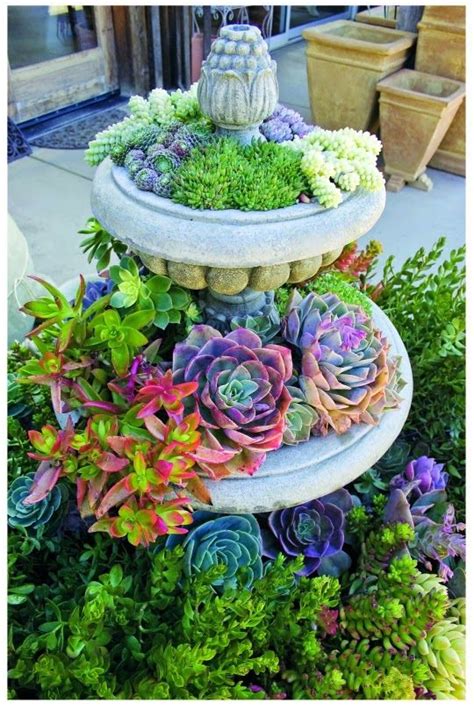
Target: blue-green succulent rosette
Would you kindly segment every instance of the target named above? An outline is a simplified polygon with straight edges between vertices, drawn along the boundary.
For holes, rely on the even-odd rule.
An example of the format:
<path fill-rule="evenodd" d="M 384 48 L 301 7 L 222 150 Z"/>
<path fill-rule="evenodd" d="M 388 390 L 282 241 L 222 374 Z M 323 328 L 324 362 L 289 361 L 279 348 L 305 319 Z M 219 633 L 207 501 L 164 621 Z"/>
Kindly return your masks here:
<path fill-rule="evenodd" d="M 201 511 L 194 514 L 194 523 L 186 536 L 171 535 L 167 538 L 166 546 L 169 550 L 181 544 L 184 550 L 184 574 L 188 577 L 192 577 L 219 564 L 225 565 L 226 569 L 222 576 L 212 583 L 217 592 L 236 587 L 239 581 L 250 589 L 255 580 L 263 577 L 262 548 L 262 541 L 260 529 L 256 518 L 251 514 L 217 516 L 212 513 Z"/>
<path fill-rule="evenodd" d="M 45 498 L 37 503 L 26 505 L 22 502 L 29 495 L 34 479 L 34 474 L 29 474 L 24 476 L 20 476 L 14 480 L 9 489 L 7 499 L 8 525 L 13 528 L 27 528 L 36 529 L 52 521 L 53 517 L 59 510 L 66 496 L 63 488 L 59 485 L 54 488 Z"/>
<path fill-rule="evenodd" d="M 263 530 L 263 554 L 274 560 L 280 552 L 291 558 L 303 555 L 305 564 L 298 574 L 302 576 L 321 575 L 339 576 L 351 566 L 351 557 L 342 549 L 345 541 L 345 514 L 354 507 L 352 497 L 346 489 L 341 489 L 333 493 L 297 506 L 272 512 L 268 518 L 268 529 Z"/>

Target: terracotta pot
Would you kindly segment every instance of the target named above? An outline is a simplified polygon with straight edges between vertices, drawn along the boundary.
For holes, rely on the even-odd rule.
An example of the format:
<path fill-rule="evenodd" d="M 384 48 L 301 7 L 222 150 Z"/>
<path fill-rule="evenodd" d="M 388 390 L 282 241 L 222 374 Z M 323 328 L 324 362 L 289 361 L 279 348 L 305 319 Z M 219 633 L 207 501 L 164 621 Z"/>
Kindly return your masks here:
<path fill-rule="evenodd" d="M 203 39 L 203 33 L 194 33 L 191 39 L 191 83 L 194 83 L 199 80 L 201 73 L 201 66 L 204 59 L 204 52 L 203 48 L 204 44 Z M 215 41 L 217 38 L 216 34 L 211 36 L 211 41 Z"/>
<path fill-rule="evenodd" d="M 465 96 L 465 86 L 461 82 L 416 71 L 404 69 L 378 83 L 381 127 L 381 134 L 386 173 L 391 177 L 386 189 L 397 191 L 407 182 L 421 189 L 431 189 L 431 181 L 423 174 L 428 163 L 438 148 Z"/>
<path fill-rule="evenodd" d="M 418 25 L 419 33 L 415 66 L 416 70 L 438 75 L 465 82 L 465 64 L 466 60 L 465 41 L 465 6 L 426 6 L 422 20 Z M 465 175 L 465 101 L 464 101 L 438 150 L 430 163 L 431 166 L 461 175 Z"/>
<path fill-rule="evenodd" d="M 357 13 L 355 17 L 355 21 L 394 29 L 396 28 L 395 7 L 390 7 L 389 10 L 388 17 L 385 16 L 384 7 L 380 6 L 379 7 L 371 8 Z"/>
<path fill-rule="evenodd" d="M 407 59 L 416 39 L 416 34 L 349 21 L 338 21 L 306 30 L 302 33 L 308 43 L 306 49 L 308 80 L 313 119 L 316 124 L 327 129 L 338 129 L 348 126 L 361 131 L 375 125 L 377 118 L 377 100 L 376 85 L 379 80 L 399 70 Z"/>

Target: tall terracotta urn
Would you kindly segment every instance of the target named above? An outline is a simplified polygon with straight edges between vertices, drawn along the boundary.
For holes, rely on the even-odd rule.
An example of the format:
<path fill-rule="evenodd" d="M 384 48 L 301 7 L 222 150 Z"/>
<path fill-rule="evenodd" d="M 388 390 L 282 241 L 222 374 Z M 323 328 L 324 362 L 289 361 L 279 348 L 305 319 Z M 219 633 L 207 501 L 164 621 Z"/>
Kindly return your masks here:
<path fill-rule="evenodd" d="M 466 10 L 465 6 L 426 6 L 421 22 L 418 25 L 419 34 L 417 46 L 415 69 L 421 71 L 465 82 L 466 51 L 465 46 L 465 24 Z M 464 99 L 457 113 L 450 128 L 430 163 L 430 166 L 460 175 L 465 175 L 465 126 L 466 120 Z"/>

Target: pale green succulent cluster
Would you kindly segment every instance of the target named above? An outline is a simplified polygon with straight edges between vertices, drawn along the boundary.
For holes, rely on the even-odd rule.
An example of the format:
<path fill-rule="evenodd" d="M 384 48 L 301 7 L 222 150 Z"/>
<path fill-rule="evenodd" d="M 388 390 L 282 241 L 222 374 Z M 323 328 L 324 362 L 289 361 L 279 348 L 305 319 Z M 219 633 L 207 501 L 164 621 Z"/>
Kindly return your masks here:
<path fill-rule="evenodd" d="M 336 131 L 318 129 L 301 138 L 296 137 L 284 144 L 302 153 L 301 167 L 309 183 L 312 193 L 324 207 L 335 207 L 342 201 L 342 192 L 353 192 L 359 187 L 369 191 L 379 190 L 384 184 L 384 179 L 376 164 L 382 146 L 377 137 L 369 133 L 347 128 Z"/>
<path fill-rule="evenodd" d="M 166 128 L 175 123 L 201 122 L 208 125 L 209 120 L 204 118 L 201 112 L 197 98 L 197 84 L 193 84 L 188 91 L 178 90 L 172 93 L 160 88 L 154 89 L 149 95 L 147 99 L 140 96 L 132 96 L 128 103 L 129 116 L 98 133 L 85 152 L 85 161 L 92 166 L 96 166 L 116 149 L 133 147 L 139 143 L 146 130 L 152 126 Z"/>
<path fill-rule="evenodd" d="M 450 603 L 445 619 L 439 620 L 428 629 L 426 635 L 418 640 L 416 647 L 417 654 L 429 668 L 430 676 L 424 683 L 425 688 L 436 695 L 436 699 L 464 699 L 465 695 L 465 598 L 458 598 Z M 429 594 L 436 590 L 445 592 L 446 587 L 442 579 L 432 574 L 421 574 L 417 576 L 413 591 L 424 595 Z"/>

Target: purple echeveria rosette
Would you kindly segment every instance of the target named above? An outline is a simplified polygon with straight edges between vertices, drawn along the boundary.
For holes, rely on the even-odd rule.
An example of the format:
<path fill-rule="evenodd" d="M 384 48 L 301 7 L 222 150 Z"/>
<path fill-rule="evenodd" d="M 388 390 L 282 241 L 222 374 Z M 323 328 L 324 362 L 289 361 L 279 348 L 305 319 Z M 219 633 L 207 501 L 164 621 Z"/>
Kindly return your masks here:
<path fill-rule="evenodd" d="M 198 325 L 193 327 L 186 340 L 176 345 L 173 355 L 173 370 L 175 383 L 198 381 L 198 388 L 190 404 L 192 408 L 196 407 L 200 415 L 206 447 L 218 450 L 223 448 L 232 454 L 227 462 L 211 465 L 200 462 L 201 467 L 213 477 L 220 478 L 236 471 L 254 473 L 264 461 L 267 452 L 278 449 L 282 444 L 286 421 L 286 413 L 291 399 L 285 384 L 292 376 L 292 360 L 289 348 L 276 344 L 262 345 L 261 339 L 251 330 L 239 328 L 224 336 L 212 327 L 205 325 Z"/>
<path fill-rule="evenodd" d="M 436 462 L 435 459 L 426 456 L 422 456 L 408 463 L 405 469 L 404 473 L 394 476 L 391 480 L 390 484 L 391 488 L 397 488 L 403 490 L 407 495 L 411 493 L 413 497 L 417 498 L 425 494 L 435 490 L 445 490 L 448 479 L 448 474 L 444 469 L 444 465 Z"/>
<path fill-rule="evenodd" d="M 299 574 L 305 576 L 315 574 L 337 576 L 349 568 L 351 561 L 349 555 L 343 551 L 345 522 L 345 515 L 353 506 L 352 497 L 346 489 L 341 489 L 331 494 L 294 507 L 272 512 L 268 518 L 268 530 L 263 530 L 263 551 L 266 556 L 275 559 L 278 553 L 282 552 L 289 557 L 304 556 L 304 566 Z"/>

